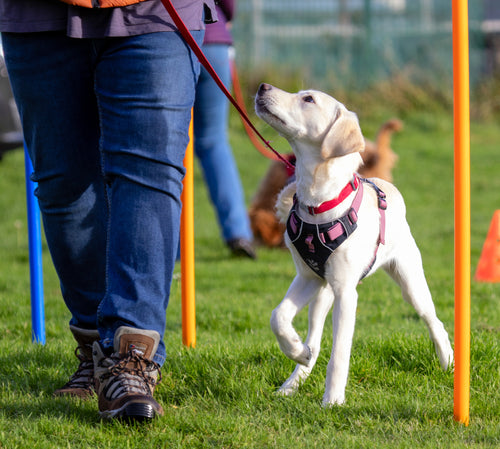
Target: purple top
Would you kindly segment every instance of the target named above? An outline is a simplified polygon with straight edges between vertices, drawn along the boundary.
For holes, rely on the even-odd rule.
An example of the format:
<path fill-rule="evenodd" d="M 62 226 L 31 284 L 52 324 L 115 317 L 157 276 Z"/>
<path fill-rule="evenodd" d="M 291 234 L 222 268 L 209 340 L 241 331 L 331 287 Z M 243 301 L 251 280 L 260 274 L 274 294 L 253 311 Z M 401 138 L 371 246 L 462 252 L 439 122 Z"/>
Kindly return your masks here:
<path fill-rule="evenodd" d="M 223 44 L 232 45 L 233 41 L 228 25 L 228 22 L 232 20 L 234 13 L 234 0 L 220 0 L 216 6 L 218 21 L 214 23 L 207 25 L 204 40 L 204 44 Z"/>
<path fill-rule="evenodd" d="M 59 3 L 55 1 L 29 0 L 0 0 L 0 32 L 26 32 L 65 31 L 68 36 L 78 38 L 94 38 L 128 36 L 156 32 L 177 30 L 172 20 L 160 0 L 147 0 L 130 6 L 100 9 L 91 9 Z M 189 30 L 204 30 L 203 15 L 207 23 L 217 19 L 215 9 L 214 0 L 171 0 L 174 6 Z"/>

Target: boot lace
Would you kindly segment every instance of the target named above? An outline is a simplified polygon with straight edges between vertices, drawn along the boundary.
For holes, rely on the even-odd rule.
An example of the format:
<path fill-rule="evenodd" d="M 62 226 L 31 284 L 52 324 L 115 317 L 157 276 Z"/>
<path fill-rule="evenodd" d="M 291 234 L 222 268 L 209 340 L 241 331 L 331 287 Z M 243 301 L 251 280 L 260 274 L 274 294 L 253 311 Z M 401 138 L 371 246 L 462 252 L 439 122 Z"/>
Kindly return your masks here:
<path fill-rule="evenodd" d="M 65 385 L 60 389 L 79 389 L 86 390 L 90 392 L 94 392 L 94 364 L 92 359 L 89 359 L 82 354 L 82 347 L 78 346 L 75 350 L 75 355 L 80 362 L 78 368 Z"/>
<path fill-rule="evenodd" d="M 105 395 L 109 401 L 125 395 L 137 394 L 142 395 L 152 396 L 155 387 L 161 380 L 161 373 L 159 364 L 144 358 L 135 351 L 130 350 L 124 358 L 120 358 L 113 355 L 110 357 L 115 363 L 109 367 L 107 371 L 99 377 L 100 383 L 107 383 L 105 390 Z"/>

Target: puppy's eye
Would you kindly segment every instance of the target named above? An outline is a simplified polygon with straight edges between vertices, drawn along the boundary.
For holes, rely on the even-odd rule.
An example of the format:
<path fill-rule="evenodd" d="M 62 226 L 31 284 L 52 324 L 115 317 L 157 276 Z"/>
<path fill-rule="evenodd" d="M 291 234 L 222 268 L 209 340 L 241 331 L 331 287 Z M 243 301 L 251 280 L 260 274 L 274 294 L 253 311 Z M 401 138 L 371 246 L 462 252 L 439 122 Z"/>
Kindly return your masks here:
<path fill-rule="evenodd" d="M 311 103 L 315 103 L 314 98 L 310 95 L 306 95 L 308 96 L 303 97 L 303 101 L 306 102 Z"/>

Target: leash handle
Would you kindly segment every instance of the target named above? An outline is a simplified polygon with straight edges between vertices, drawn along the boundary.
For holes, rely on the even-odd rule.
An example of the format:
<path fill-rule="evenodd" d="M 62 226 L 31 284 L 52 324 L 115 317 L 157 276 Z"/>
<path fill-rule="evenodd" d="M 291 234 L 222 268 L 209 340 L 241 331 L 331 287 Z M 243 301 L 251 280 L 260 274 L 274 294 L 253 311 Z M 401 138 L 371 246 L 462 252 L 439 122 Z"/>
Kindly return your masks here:
<path fill-rule="evenodd" d="M 182 36 L 198 58 L 200 62 L 208 72 L 222 91 L 237 110 L 244 120 L 256 134 L 275 155 L 289 167 L 293 169 L 293 165 L 274 149 L 270 144 L 259 132 L 252 123 L 247 115 L 232 96 L 211 65 L 186 26 L 178 14 L 170 0 L 161 0 L 164 6 L 174 22 Z"/>

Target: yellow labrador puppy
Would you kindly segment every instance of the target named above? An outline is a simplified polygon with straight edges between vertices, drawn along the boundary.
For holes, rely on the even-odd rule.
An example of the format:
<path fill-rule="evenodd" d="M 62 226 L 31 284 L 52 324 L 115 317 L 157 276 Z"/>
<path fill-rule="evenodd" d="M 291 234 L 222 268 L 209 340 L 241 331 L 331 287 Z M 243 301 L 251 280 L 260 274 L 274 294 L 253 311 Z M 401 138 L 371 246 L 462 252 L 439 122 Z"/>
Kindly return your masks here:
<path fill-rule="evenodd" d="M 261 84 L 256 96 L 255 107 L 258 116 L 279 132 L 289 142 L 296 157 L 296 182 L 283 189 L 277 201 L 277 214 L 287 225 L 285 241 L 292 254 L 297 273 L 284 298 L 272 314 L 271 325 L 283 353 L 298 364 L 289 378 L 284 382 L 279 391 L 283 394 L 292 394 L 311 372 L 319 354 L 321 337 L 326 316 L 335 301 L 333 312 L 333 347 L 327 371 L 323 405 L 344 404 L 357 303 L 357 285 L 363 277 L 383 268 L 401 288 L 404 299 L 413 306 L 427 326 L 442 367 L 445 371 L 453 362 L 453 352 L 446 330 L 437 316 L 423 270 L 421 256 L 405 218 L 405 204 L 399 191 L 391 184 L 378 178 L 360 179 L 356 173 L 362 162 L 360 154 L 364 149 L 364 141 L 356 115 L 335 99 L 322 92 L 310 90 L 291 94 L 268 84 Z M 297 312 L 309 305 L 309 327 L 306 341 L 302 341 L 292 324 Z"/>

